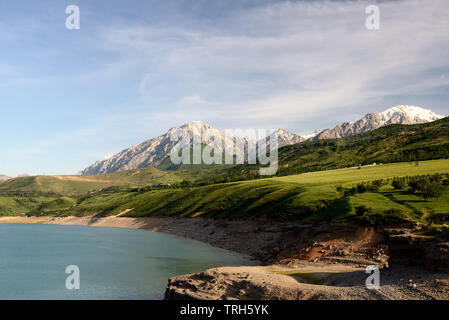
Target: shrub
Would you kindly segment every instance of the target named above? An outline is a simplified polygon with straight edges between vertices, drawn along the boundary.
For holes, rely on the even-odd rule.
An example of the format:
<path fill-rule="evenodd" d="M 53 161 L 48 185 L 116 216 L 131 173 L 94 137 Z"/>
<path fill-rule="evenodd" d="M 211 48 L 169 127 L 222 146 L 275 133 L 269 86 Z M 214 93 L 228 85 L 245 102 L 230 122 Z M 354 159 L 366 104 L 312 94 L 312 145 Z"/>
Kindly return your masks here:
<path fill-rule="evenodd" d="M 358 216 L 363 216 L 365 214 L 372 212 L 372 208 L 368 207 L 364 206 L 366 205 L 360 205 L 362 206 L 357 206 L 355 209 L 355 214 Z"/>
<path fill-rule="evenodd" d="M 356 187 L 352 187 L 351 189 L 344 191 L 344 196 L 352 196 L 356 194 L 357 193 L 357 189 Z"/>
<path fill-rule="evenodd" d="M 406 187 L 406 184 L 404 180 L 400 179 L 394 179 L 392 182 L 392 186 L 397 190 L 402 189 Z"/>
<path fill-rule="evenodd" d="M 358 183 L 356 187 L 357 193 L 363 193 L 368 191 L 368 189 L 365 184 L 361 183 Z"/>
<path fill-rule="evenodd" d="M 374 192 L 378 192 L 380 187 L 382 187 L 384 184 L 385 183 L 381 180 L 375 180 L 367 187 L 369 191 Z"/>

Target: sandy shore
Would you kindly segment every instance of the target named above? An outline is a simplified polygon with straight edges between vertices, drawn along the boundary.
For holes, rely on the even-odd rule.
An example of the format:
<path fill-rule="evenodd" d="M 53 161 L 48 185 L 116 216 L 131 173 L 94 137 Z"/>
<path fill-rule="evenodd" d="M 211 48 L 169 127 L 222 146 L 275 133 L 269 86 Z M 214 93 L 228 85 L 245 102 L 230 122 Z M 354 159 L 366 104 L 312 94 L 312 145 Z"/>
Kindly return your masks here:
<path fill-rule="evenodd" d="M 50 217 L 31 217 L 14 216 L 10 217 L 0 217 L 0 223 L 48 223 L 48 222 L 50 219 Z"/>

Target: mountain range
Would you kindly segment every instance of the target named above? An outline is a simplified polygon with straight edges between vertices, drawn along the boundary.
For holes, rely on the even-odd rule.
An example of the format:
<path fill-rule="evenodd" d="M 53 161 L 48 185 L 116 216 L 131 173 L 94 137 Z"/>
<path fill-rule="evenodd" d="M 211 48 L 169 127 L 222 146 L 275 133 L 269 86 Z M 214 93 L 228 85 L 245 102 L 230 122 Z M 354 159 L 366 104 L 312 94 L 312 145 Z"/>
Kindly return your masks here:
<path fill-rule="evenodd" d="M 166 133 L 160 136 L 148 140 L 140 144 L 134 145 L 105 160 L 101 160 L 96 162 L 82 171 L 81 174 L 102 174 L 147 167 L 149 166 L 156 167 L 160 166 L 169 159 L 170 153 L 177 142 L 171 141 L 170 136 L 177 131 L 182 136 L 197 137 L 206 130 L 211 130 L 216 134 L 222 136 L 225 146 L 232 146 L 231 142 L 236 142 L 237 136 L 230 135 L 201 121 L 194 121 L 183 125 L 179 127 L 173 127 Z M 315 131 L 312 135 L 305 137 L 279 129 L 277 130 L 279 146 L 293 145 L 308 140 L 316 140 L 338 138 L 346 137 L 370 131 L 391 124 L 417 124 L 431 122 L 445 117 L 429 110 L 414 106 L 401 105 L 390 108 L 380 113 L 370 113 L 355 122 L 345 122 L 331 129 L 319 130 Z M 212 139 L 205 144 L 213 147 L 217 146 L 216 142 Z M 201 144 L 190 137 L 189 141 L 193 146 Z M 246 143 L 251 140 L 245 137 L 244 140 Z M 232 155 L 235 150 L 228 150 Z"/>
<path fill-rule="evenodd" d="M 442 118 L 446 116 L 436 114 L 430 110 L 429 110 L 414 106 L 399 105 L 380 113 L 369 113 L 354 123 L 346 122 L 331 129 L 326 129 L 318 132 L 313 136 L 309 138 L 312 140 L 326 139 L 333 138 L 339 138 L 362 133 L 376 129 L 389 124 L 417 124 L 431 122 Z"/>

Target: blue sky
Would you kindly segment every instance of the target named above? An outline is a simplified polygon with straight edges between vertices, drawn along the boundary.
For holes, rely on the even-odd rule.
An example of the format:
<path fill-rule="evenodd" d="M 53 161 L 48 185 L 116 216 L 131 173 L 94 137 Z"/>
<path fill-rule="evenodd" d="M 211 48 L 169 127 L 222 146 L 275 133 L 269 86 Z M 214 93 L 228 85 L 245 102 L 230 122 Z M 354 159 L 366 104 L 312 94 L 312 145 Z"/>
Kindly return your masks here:
<path fill-rule="evenodd" d="M 253 1 L 249 0 L 105 1 L 17 0 L 13 2 L 2 0 L 0 4 L 0 82 L 1 111 L 0 142 L 0 174 L 73 174 L 95 161 L 165 132 L 171 127 L 195 120 L 202 120 L 220 128 L 282 128 L 299 134 L 333 126 L 343 121 L 357 119 L 369 112 L 378 112 L 397 104 L 418 105 L 442 114 L 449 114 L 449 2 L 444 0 L 368 1 Z M 81 13 L 81 30 L 66 30 L 65 25 L 65 8 L 72 4 L 78 5 Z M 370 31 L 365 28 L 365 7 L 376 2 L 380 9 L 380 30 Z"/>

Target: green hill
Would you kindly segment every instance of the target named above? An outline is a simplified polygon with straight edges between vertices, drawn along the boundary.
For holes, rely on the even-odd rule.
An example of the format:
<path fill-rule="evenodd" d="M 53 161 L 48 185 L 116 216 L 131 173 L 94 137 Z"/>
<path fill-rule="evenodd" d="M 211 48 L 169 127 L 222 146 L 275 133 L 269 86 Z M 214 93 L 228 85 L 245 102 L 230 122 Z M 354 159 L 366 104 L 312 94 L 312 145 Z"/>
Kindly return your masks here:
<path fill-rule="evenodd" d="M 446 185 L 442 196 L 434 199 L 426 199 L 420 194 L 409 192 L 407 188 L 394 189 L 392 185 L 393 178 L 433 175 L 437 173 L 444 174 L 447 183 L 449 175 L 449 160 L 422 161 L 418 164 L 400 163 L 355 168 L 341 169 L 262 179 L 197 187 L 157 190 L 143 192 L 135 191 L 92 194 L 81 201 L 74 207 L 59 213 L 63 215 L 116 215 L 125 212 L 127 216 L 145 216 L 158 215 L 224 217 L 228 218 L 265 216 L 280 219 L 295 219 L 316 221 L 355 218 L 368 223 L 375 223 L 385 221 L 412 221 L 426 223 L 432 221 L 431 216 L 449 213 L 449 191 Z M 368 186 L 374 181 L 382 181 L 377 190 L 353 191 L 361 184 Z M 370 209 L 364 215 L 358 215 L 356 209 L 362 205 Z"/>
<path fill-rule="evenodd" d="M 391 125 L 380 128 L 373 131 L 353 136 L 337 139 L 329 139 L 314 141 L 308 141 L 279 148 L 279 165 L 278 176 L 300 173 L 365 165 L 375 163 L 389 163 L 449 158 L 449 117 L 445 118 L 431 123 L 415 125 Z M 227 175 L 243 179 L 247 176 L 257 174 L 259 166 L 255 165 L 241 165 L 228 169 Z"/>
<path fill-rule="evenodd" d="M 85 193 L 113 187 L 122 187 L 127 188 L 149 186 L 153 186 L 161 184 L 171 184 L 178 183 L 186 179 L 191 180 L 202 179 L 210 175 L 209 170 L 181 170 L 174 172 L 162 171 L 152 167 L 138 169 L 101 175 L 72 175 L 50 176 L 38 176 L 20 177 L 0 182 L 0 195 L 68 195 L 80 195 Z"/>

